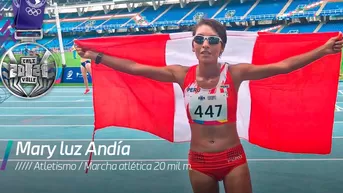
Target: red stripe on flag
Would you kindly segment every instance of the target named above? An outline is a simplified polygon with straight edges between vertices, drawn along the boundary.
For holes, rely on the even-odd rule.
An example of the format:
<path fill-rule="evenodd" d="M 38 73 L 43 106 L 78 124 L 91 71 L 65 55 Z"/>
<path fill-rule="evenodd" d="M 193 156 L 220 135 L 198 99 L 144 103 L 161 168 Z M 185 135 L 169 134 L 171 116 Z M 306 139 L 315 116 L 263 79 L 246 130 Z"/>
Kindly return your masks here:
<path fill-rule="evenodd" d="M 123 127 L 135 129 L 151 133 L 168 140 L 173 141 L 174 107 L 174 96 L 173 85 L 170 83 L 164 83 L 158 82 L 142 77 L 130 75 L 116 71 L 103 65 L 96 65 L 92 63 L 93 99 L 95 118 L 95 130 L 111 126 Z M 98 51 L 114 56 L 123 57 L 145 64 L 157 66 L 165 66 L 165 52 L 166 42 L 170 37 L 167 35 L 146 35 L 142 36 L 134 36 L 120 37 L 100 38 L 78 41 L 79 44 L 92 46 L 92 49 Z"/>
<path fill-rule="evenodd" d="M 288 74 L 275 76 L 267 79 L 250 82 L 251 103 L 251 115 L 249 135 L 249 141 L 260 146 L 286 152 L 301 153 L 312 153 L 325 154 L 330 153 L 331 149 L 335 105 L 338 86 L 341 54 L 329 55 L 303 68 Z M 313 49 L 323 44 L 330 38 L 338 35 L 338 33 L 321 33 L 319 34 L 297 34 L 293 35 L 287 34 L 265 34 L 260 36 L 257 40 L 254 50 L 253 60 L 252 63 L 258 65 L 280 61 L 288 57 L 304 53 Z"/>
<path fill-rule="evenodd" d="M 166 43 L 170 38 L 169 34 L 156 34 L 152 35 L 148 35 L 126 36 L 116 36 L 97 38 L 93 38 L 82 40 L 75 40 L 76 43 L 83 46 L 95 51 L 101 52 L 105 54 L 135 61 L 139 63 L 151 65 L 156 66 L 165 66 L 165 53 Z"/>

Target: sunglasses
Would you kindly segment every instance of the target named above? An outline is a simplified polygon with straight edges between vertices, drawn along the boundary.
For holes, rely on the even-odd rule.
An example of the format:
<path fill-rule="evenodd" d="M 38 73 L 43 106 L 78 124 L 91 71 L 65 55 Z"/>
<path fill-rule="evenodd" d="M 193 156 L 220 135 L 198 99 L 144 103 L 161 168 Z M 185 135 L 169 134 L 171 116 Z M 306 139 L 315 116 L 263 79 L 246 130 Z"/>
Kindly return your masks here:
<path fill-rule="evenodd" d="M 221 42 L 222 42 L 221 38 L 217 36 L 202 36 L 198 35 L 193 38 L 193 39 L 195 43 L 200 44 L 202 45 L 206 39 L 207 41 L 208 39 L 208 43 L 211 45 L 215 45 L 220 43 Z"/>

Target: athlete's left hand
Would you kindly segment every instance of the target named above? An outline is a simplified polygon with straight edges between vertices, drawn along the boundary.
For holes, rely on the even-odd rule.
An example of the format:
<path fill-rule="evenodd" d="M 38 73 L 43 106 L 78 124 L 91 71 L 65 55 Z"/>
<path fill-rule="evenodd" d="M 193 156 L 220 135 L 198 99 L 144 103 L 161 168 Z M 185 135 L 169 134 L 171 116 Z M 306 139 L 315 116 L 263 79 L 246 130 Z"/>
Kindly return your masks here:
<path fill-rule="evenodd" d="M 322 51 L 325 55 L 329 54 L 333 54 L 341 52 L 343 44 L 342 35 L 343 34 L 339 34 L 338 36 L 331 38 L 322 46 Z"/>

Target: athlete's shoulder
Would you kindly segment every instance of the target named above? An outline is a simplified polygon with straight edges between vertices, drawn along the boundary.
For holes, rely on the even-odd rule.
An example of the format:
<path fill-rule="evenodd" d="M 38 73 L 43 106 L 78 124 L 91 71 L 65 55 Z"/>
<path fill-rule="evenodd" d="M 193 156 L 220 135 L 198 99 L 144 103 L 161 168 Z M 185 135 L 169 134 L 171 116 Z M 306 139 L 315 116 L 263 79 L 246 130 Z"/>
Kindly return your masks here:
<path fill-rule="evenodd" d="M 193 66 L 188 66 L 177 64 L 175 65 L 171 65 L 167 66 L 168 70 L 172 73 L 177 83 L 183 88 L 185 80 L 189 72 L 189 71 L 192 67 Z"/>
<path fill-rule="evenodd" d="M 187 66 L 179 64 L 174 64 L 172 65 L 168 65 L 167 67 L 171 69 L 182 70 L 187 70 L 192 66 Z"/>
<path fill-rule="evenodd" d="M 190 67 L 189 66 L 185 66 L 177 64 L 178 65 L 170 65 L 166 67 L 176 75 L 180 75 L 185 74 L 189 71 Z"/>

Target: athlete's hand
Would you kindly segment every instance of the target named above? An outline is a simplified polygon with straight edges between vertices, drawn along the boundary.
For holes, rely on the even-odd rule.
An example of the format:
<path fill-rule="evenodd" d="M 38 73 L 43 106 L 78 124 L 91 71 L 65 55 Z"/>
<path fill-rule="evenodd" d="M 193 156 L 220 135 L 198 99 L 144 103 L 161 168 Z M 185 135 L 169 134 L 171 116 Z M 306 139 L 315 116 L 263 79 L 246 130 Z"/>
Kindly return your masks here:
<path fill-rule="evenodd" d="M 322 46 L 322 51 L 325 55 L 329 54 L 333 54 L 341 52 L 343 44 L 342 35 L 343 34 L 339 34 L 338 36 L 331 38 Z"/>
<path fill-rule="evenodd" d="M 98 53 L 95 52 L 91 50 L 83 48 L 77 47 L 75 47 L 76 51 L 80 57 L 88 59 L 95 60 L 96 57 Z"/>

